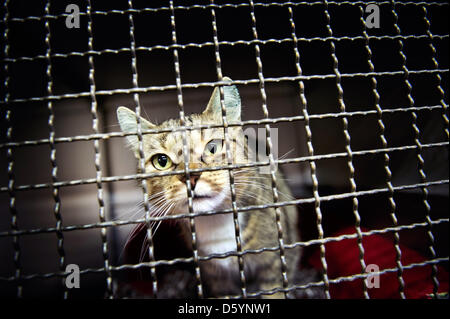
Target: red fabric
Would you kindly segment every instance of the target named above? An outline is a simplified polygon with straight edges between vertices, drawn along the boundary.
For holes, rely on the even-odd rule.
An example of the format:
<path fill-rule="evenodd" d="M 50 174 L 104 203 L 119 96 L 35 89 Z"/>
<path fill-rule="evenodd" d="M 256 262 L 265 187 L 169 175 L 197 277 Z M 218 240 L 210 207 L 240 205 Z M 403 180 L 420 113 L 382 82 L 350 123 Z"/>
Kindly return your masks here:
<path fill-rule="evenodd" d="M 325 243 L 325 256 L 328 268 L 328 275 L 329 279 L 352 275 L 361 273 L 361 267 L 359 259 L 359 251 L 356 239 L 346 239 L 340 241 Z M 393 242 L 379 235 L 363 236 L 362 242 L 364 249 L 364 260 L 366 265 L 375 264 L 378 266 L 380 271 L 390 268 L 396 268 L 396 252 Z M 403 279 L 405 283 L 404 291 L 406 298 L 426 298 L 433 292 L 432 269 L 432 265 L 428 265 L 403 270 Z M 400 298 L 397 271 L 380 275 L 379 288 L 372 288 L 368 289 L 368 293 L 371 298 Z M 332 284 L 330 284 L 330 292 L 331 298 L 341 299 L 348 298 L 364 298 L 363 291 L 363 279 L 357 279 L 355 280 Z M 419 263 L 425 261 L 425 258 L 416 252 L 400 244 L 402 254 L 401 259 L 402 265 L 406 266 L 412 263 Z M 438 265 L 439 292 L 448 292 L 448 272 L 442 267 Z M 320 259 L 320 252 L 318 248 L 313 254 L 309 261 L 311 265 L 318 269 L 322 269 L 322 265 Z M 335 235 L 351 234 L 356 232 L 354 227 L 344 229 Z"/>

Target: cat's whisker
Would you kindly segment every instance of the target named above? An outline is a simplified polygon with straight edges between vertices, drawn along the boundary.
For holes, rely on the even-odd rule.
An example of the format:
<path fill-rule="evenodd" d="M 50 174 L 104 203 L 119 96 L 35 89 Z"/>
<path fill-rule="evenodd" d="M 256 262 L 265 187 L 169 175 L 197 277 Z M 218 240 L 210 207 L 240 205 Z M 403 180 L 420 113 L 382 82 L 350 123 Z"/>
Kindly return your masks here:
<path fill-rule="evenodd" d="M 159 207 L 158 211 L 152 214 L 152 217 L 159 217 L 164 214 L 166 207 L 172 203 L 167 202 L 165 203 Z M 153 223 L 158 222 L 156 221 L 158 220 L 154 220 L 154 221 L 151 222 Z"/>
<path fill-rule="evenodd" d="M 145 257 L 145 253 L 148 249 L 149 246 L 148 241 L 148 234 L 147 232 L 144 238 L 143 243 L 143 244 L 141 248 L 139 262 L 141 262 L 143 261 Z"/>
<path fill-rule="evenodd" d="M 158 207 L 156 211 L 152 212 L 152 217 L 157 217 L 165 215 L 169 210 L 172 207 L 173 203 L 167 202 L 165 202 L 165 203 Z M 146 252 L 147 251 L 149 247 L 148 238 L 148 234 L 147 232 L 143 242 L 143 246 L 141 248 L 140 257 L 139 262 L 142 262 L 144 260 Z M 162 221 L 162 220 L 158 221 L 152 221 L 150 222 L 150 226 L 152 238 L 155 234 L 158 228 Z"/>
<path fill-rule="evenodd" d="M 151 203 L 151 206 L 156 209 L 162 204 L 167 201 L 165 197 L 162 197 Z M 150 213 L 150 215 L 153 215 L 153 213 Z"/>
<path fill-rule="evenodd" d="M 277 193 L 284 197 L 284 199 L 290 201 L 290 200 L 294 200 L 295 198 L 291 195 L 283 192 L 277 188 Z M 264 185 L 268 188 L 266 189 L 272 191 L 272 187 L 270 185 L 270 187 L 266 185 Z"/>
<path fill-rule="evenodd" d="M 237 176 L 235 179 L 235 181 L 255 180 L 261 181 L 265 181 L 270 182 L 270 179 L 268 177 L 254 176 L 244 176 L 240 175 L 242 176 Z"/>
<path fill-rule="evenodd" d="M 140 219 L 141 215 L 143 216 L 145 211 L 144 207 L 140 207 L 139 209 L 126 219 L 129 220 L 131 220 Z"/>
<path fill-rule="evenodd" d="M 265 185 L 271 184 L 271 179 L 267 177 L 245 176 L 240 176 L 235 179 L 235 182 L 252 182 L 260 184 Z M 267 183 L 262 183 L 265 181 Z"/>
<path fill-rule="evenodd" d="M 162 209 L 164 204 L 161 202 L 162 203 L 154 204 L 153 203 L 152 208 L 150 212 L 149 210 L 149 215 L 152 217 L 158 216 L 159 213 Z M 153 221 L 150 222 L 153 223 Z"/>
<path fill-rule="evenodd" d="M 234 183 L 237 185 L 242 185 L 246 186 L 248 185 L 253 186 L 260 189 L 270 191 L 272 190 L 272 187 L 262 183 L 255 181 L 239 181 Z M 284 193 L 277 189 L 277 192 L 285 197 L 286 199 L 291 200 L 293 199 L 293 197 L 289 195 Z"/>
<path fill-rule="evenodd" d="M 144 206 L 144 202 L 142 201 L 136 211 L 131 214 L 132 215 L 127 216 L 127 220 L 132 220 L 137 219 L 144 218 L 146 214 L 146 211 Z M 153 203 L 149 203 L 151 204 L 150 211 L 150 215 L 152 215 L 154 210 L 158 208 L 157 204 Z M 127 214 L 122 214 L 120 217 L 123 217 Z M 119 216 L 118 218 L 116 219 L 119 219 Z"/>
<path fill-rule="evenodd" d="M 235 170 L 233 170 L 234 174 L 240 174 L 248 172 L 252 172 L 251 173 L 257 170 L 259 168 L 257 167 L 251 167 L 247 168 L 243 168 Z"/>
<path fill-rule="evenodd" d="M 265 174 L 260 176 L 247 175 L 241 174 L 235 174 L 236 179 L 246 178 L 253 179 L 257 179 L 266 180 L 270 181 L 270 176 L 269 174 Z M 289 179 L 284 177 L 278 176 L 277 175 L 277 180 L 282 180 L 286 181 L 291 180 L 295 180 L 293 179 Z"/>
<path fill-rule="evenodd" d="M 112 219 L 114 221 L 120 220 L 125 217 L 127 218 L 125 219 L 131 219 L 131 217 L 129 217 L 130 212 L 131 214 L 131 216 L 135 216 L 142 208 L 141 206 L 143 203 L 143 201 L 139 201 L 131 210 L 123 213 L 119 215 Z"/>
<path fill-rule="evenodd" d="M 166 194 L 166 190 L 161 190 L 163 191 L 160 191 L 156 193 L 154 193 L 150 196 L 149 196 L 148 200 L 151 201 L 151 200 Z"/>
<path fill-rule="evenodd" d="M 175 203 L 173 201 L 167 208 L 162 216 L 166 216 L 170 210 L 174 207 Z M 159 221 L 156 227 L 152 232 L 152 236 L 154 236 L 157 231 L 159 227 L 162 222 L 162 221 L 163 220 Z"/>
<path fill-rule="evenodd" d="M 236 191 L 236 195 L 245 195 L 257 199 L 257 196 L 253 193 L 252 193 L 247 190 L 241 189 L 237 189 Z"/>
<path fill-rule="evenodd" d="M 259 199 L 259 198 L 253 194 L 246 191 L 240 190 L 239 190 L 235 192 L 237 193 L 235 194 L 240 195 L 237 197 L 237 201 L 241 202 L 239 203 L 243 202 L 244 198 L 241 199 L 240 196 L 244 196 L 252 198 L 256 200 L 257 202 Z M 257 203 L 258 202 L 254 203 L 257 204 Z"/>
<path fill-rule="evenodd" d="M 163 209 L 166 204 L 167 206 L 168 201 L 163 200 L 159 200 L 157 204 L 156 202 L 154 205 L 154 210 L 151 211 L 151 216 L 153 217 L 157 215 Z"/>
<path fill-rule="evenodd" d="M 176 204 L 173 202 L 169 202 L 166 204 L 168 204 L 158 215 L 158 217 L 162 216 L 166 216 L 173 207 Z M 163 220 L 161 220 L 154 224 L 153 223 L 152 230 L 152 236 L 155 236 L 156 232 L 161 224 Z M 156 228 L 155 226 L 156 224 Z"/>
<path fill-rule="evenodd" d="M 153 196 L 153 195 L 149 198 L 148 202 L 152 205 L 156 206 L 159 203 L 164 200 L 167 200 L 167 192 L 165 190 L 156 194 L 154 194 L 158 196 Z"/>
<path fill-rule="evenodd" d="M 162 214 L 163 213 L 162 208 L 157 213 L 153 213 L 152 216 L 153 217 L 160 217 Z M 158 222 L 160 221 L 157 220 L 152 220 L 150 223 L 150 229 L 153 230 L 153 229 L 154 225 Z M 152 230 L 152 234 L 153 234 L 153 231 Z"/>
<path fill-rule="evenodd" d="M 278 157 L 278 160 L 284 159 L 289 154 L 295 150 L 293 147 L 292 149 L 291 149 L 284 154 L 282 156 Z"/>
<path fill-rule="evenodd" d="M 144 205 L 144 201 L 140 200 L 129 212 L 126 212 L 114 218 L 114 220 L 119 220 L 125 217 L 126 217 L 127 220 L 131 220 L 136 216 L 140 214 L 145 211 Z M 163 191 L 153 194 L 150 196 L 149 201 L 150 202 L 155 199 L 159 196 L 165 192 L 163 189 Z"/>

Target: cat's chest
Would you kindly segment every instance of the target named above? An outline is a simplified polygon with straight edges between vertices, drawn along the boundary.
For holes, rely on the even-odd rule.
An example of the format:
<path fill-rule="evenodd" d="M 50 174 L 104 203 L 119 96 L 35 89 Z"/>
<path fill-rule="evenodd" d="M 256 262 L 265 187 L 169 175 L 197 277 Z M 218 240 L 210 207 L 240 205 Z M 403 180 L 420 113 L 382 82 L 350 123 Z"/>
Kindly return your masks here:
<path fill-rule="evenodd" d="M 209 254 L 232 252 L 236 252 L 237 248 L 235 236 L 235 226 L 233 216 L 232 214 L 219 214 L 221 215 L 195 217 L 195 224 L 198 243 L 198 248 L 200 256 L 205 256 Z M 226 264 L 229 262 L 229 258 L 227 259 L 216 259 L 219 263 Z"/>

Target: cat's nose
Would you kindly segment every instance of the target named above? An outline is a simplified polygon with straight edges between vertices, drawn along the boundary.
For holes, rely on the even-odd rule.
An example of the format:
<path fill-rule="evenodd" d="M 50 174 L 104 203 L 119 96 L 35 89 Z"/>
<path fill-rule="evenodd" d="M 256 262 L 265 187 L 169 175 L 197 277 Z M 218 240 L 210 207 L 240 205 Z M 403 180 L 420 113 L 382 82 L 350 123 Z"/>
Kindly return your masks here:
<path fill-rule="evenodd" d="M 197 182 L 201 175 L 201 172 L 196 173 L 192 172 L 191 174 L 190 172 L 190 179 L 191 189 L 194 190 Z M 180 178 L 180 180 L 184 183 L 186 183 L 186 175 L 181 175 Z"/>

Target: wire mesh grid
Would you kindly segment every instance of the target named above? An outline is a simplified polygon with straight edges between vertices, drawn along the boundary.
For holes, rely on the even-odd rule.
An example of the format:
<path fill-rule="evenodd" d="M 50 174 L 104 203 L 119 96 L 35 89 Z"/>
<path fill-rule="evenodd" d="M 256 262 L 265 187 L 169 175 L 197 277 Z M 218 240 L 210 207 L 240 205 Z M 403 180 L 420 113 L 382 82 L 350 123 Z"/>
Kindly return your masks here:
<path fill-rule="evenodd" d="M 183 264 L 193 264 L 196 296 L 205 297 L 200 261 L 238 257 L 240 294 L 226 297 L 245 298 L 272 296 L 321 287 L 326 298 L 332 298 L 332 286 L 368 278 L 364 239 L 378 235 L 390 235 L 395 252 L 395 266 L 378 270 L 377 275 L 395 273 L 398 284 L 398 297 L 407 298 L 404 275 L 407 270 L 431 267 L 432 295 L 436 296 L 443 283 L 438 280 L 438 267 L 448 268 L 448 246 L 442 243 L 448 235 L 448 170 L 440 166 L 448 161 L 448 98 L 445 88 L 448 82 L 448 30 L 439 13 L 449 6 L 447 2 L 378 2 L 382 28 L 371 29 L 366 26 L 366 1 L 269 2 L 207 1 L 191 5 L 179 5 L 172 1 L 150 5 L 131 0 L 115 5 L 86 1 L 80 4 L 81 29 L 70 30 L 63 25 L 70 16 L 64 9 L 71 3 L 45 1 L 31 5 L 9 0 L 4 2 L 2 10 L 3 49 L 2 130 L 2 216 L 0 234 L 2 249 L 8 262 L 0 271 L 2 294 L 24 297 L 47 287 L 47 295 L 68 298 L 77 294 L 65 285 L 66 265 L 78 262 L 83 254 L 101 254 L 101 261 L 92 257 L 80 271 L 81 278 L 102 277 L 92 281 L 99 294 L 111 298 L 118 297 L 113 291 L 114 282 L 124 270 L 149 271 L 152 295 L 157 296 L 161 285 L 156 267 Z M 113 131 L 106 125 L 119 100 L 128 98 L 138 117 L 146 114 L 145 106 L 151 96 L 172 95 L 180 127 L 146 130 L 138 119 L 138 174 L 119 170 L 121 158 L 111 143 L 136 134 Z M 125 226 L 148 225 L 153 222 L 177 220 L 188 217 L 192 238 L 192 254 L 186 257 L 156 258 L 151 227 L 146 227 L 149 260 L 124 265 L 117 261 L 118 229 Z M 194 212 L 190 175 L 202 172 L 228 170 L 231 189 L 231 207 L 220 211 Z M 152 216 L 146 180 L 180 174 L 186 175 L 188 212 L 180 215 Z M 146 172 L 143 138 L 146 134 L 182 132 L 184 169 L 161 172 Z M 232 213 L 237 251 L 199 255 L 195 217 Z M 227 165 L 190 169 L 187 132 L 209 128 L 224 128 Z M 278 246 L 243 251 L 239 215 L 267 208 L 274 209 Z M 235 169 L 270 167 L 271 203 L 242 207 L 237 204 L 234 177 Z M 268 156 L 266 160 L 239 164 L 232 163 L 228 129 L 253 125 L 263 127 Z M 248 291 L 244 255 L 279 251 L 282 285 L 270 290 Z M 185 121 L 185 102 L 195 100 L 189 92 L 219 87 L 222 124 L 193 126 Z M 289 282 L 287 274 L 286 251 L 299 247 L 317 249 L 321 268 L 320 279 L 300 284 Z M 312 207 L 314 235 L 291 244 L 284 243 L 285 232 L 281 223 L 281 208 L 286 206 Z M 234 85 L 247 90 L 262 114 L 249 112 L 251 118 L 228 124 L 224 99 L 225 75 L 232 75 Z M 359 269 L 353 273 L 330 276 L 327 244 L 356 239 Z M 138 181 L 144 214 L 139 218 L 116 218 L 118 191 L 114 184 Z M 301 135 L 303 150 L 293 157 L 277 157 L 274 149 L 275 137 L 271 135 L 273 126 L 280 127 L 295 125 L 294 134 Z M 324 229 L 325 207 L 346 199 L 354 233 L 336 234 Z M 298 191 L 293 199 L 282 201 L 277 185 L 276 167 L 302 167 L 293 188 L 308 189 L 305 196 Z M 417 230 L 424 230 L 421 238 L 427 259 L 408 263 L 402 261 L 402 244 L 418 234 Z M 74 215 L 86 208 L 78 203 L 84 199 L 74 191 L 77 187 L 95 195 L 97 221 L 92 220 L 93 210 L 88 211 L 90 218 L 72 216 L 63 213 L 65 203 L 74 207 Z M 377 223 L 365 213 L 364 198 L 384 195 L 386 224 Z M 276 111 L 271 95 L 277 87 L 289 87 L 294 106 L 291 114 Z M 411 221 L 399 215 L 399 194 L 412 194 L 420 203 Z M 70 156 L 94 166 L 93 177 L 77 177 L 79 165 L 66 174 L 64 162 Z M 25 249 L 38 249 L 32 238 L 49 234 L 43 245 L 51 245 L 56 238 L 56 255 L 32 255 Z M 52 220 L 41 223 L 20 212 L 31 210 L 20 200 L 40 202 L 39 214 L 52 212 Z M 83 124 L 74 123 L 75 130 L 70 130 L 70 107 L 78 103 L 87 105 Z M 80 234 L 71 241 L 80 241 L 88 231 L 96 231 L 93 239 L 85 242 L 89 247 L 66 244 L 71 233 Z M 342 135 L 338 148 L 321 144 L 327 137 L 323 130 Z M 353 93 L 362 89 L 366 97 L 364 108 L 354 106 Z M 342 162 L 340 175 L 320 163 L 337 160 Z M 307 91 L 315 85 L 333 87 L 314 97 Z M 86 143 L 86 153 L 74 154 L 67 150 L 77 143 Z M 362 297 L 371 298 L 367 281 L 361 280 Z M 42 114 L 46 116 L 45 129 L 31 123 Z M 366 173 L 360 163 L 364 158 L 370 167 L 378 165 L 380 169 Z M 245 30 L 238 25 L 231 28 L 229 19 L 238 24 L 241 16 L 246 16 Z M 193 26 L 193 18 L 205 29 L 209 40 Z M 330 98 L 322 108 L 316 106 L 321 96 L 330 94 Z M 359 54 L 363 61 L 352 68 L 348 61 Z M 57 117 L 66 119 L 67 131 L 58 126 Z M 165 56 L 153 64 L 146 55 Z M 200 71 L 185 65 L 207 63 Z M 283 47 L 288 57 L 277 55 L 276 47 Z M 373 145 L 363 138 L 366 134 L 374 134 Z M 331 183 L 335 190 L 328 193 L 322 187 Z M 387 55 L 381 59 L 385 46 L 392 49 Z M 398 98 L 383 99 L 390 91 Z M 363 128 L 351 126 L 355 118 Z M 108 81 L 116 76 L 129 80 Z M 379 182 L 367 177 L 379 174 Z M 272 45 L 275 54 L 264 50 Z M 46 110 L 35 114 L 30 108 Z M 229 52 L 243 46 L 244 51 Z M 415 170 L 400 170 L 409 165 Z M 126 40 L 113 42 L 115 36 Z M 359 137 L 363 146 L 354 143 Z M 76 130 L 87 123 L 90 127 Z M 33 39 L 24 37 L 29 31 Z M 50 175 L 40 172 L 48 168 Z M 362 83 L 353 87 L 351 81 Z"/>

